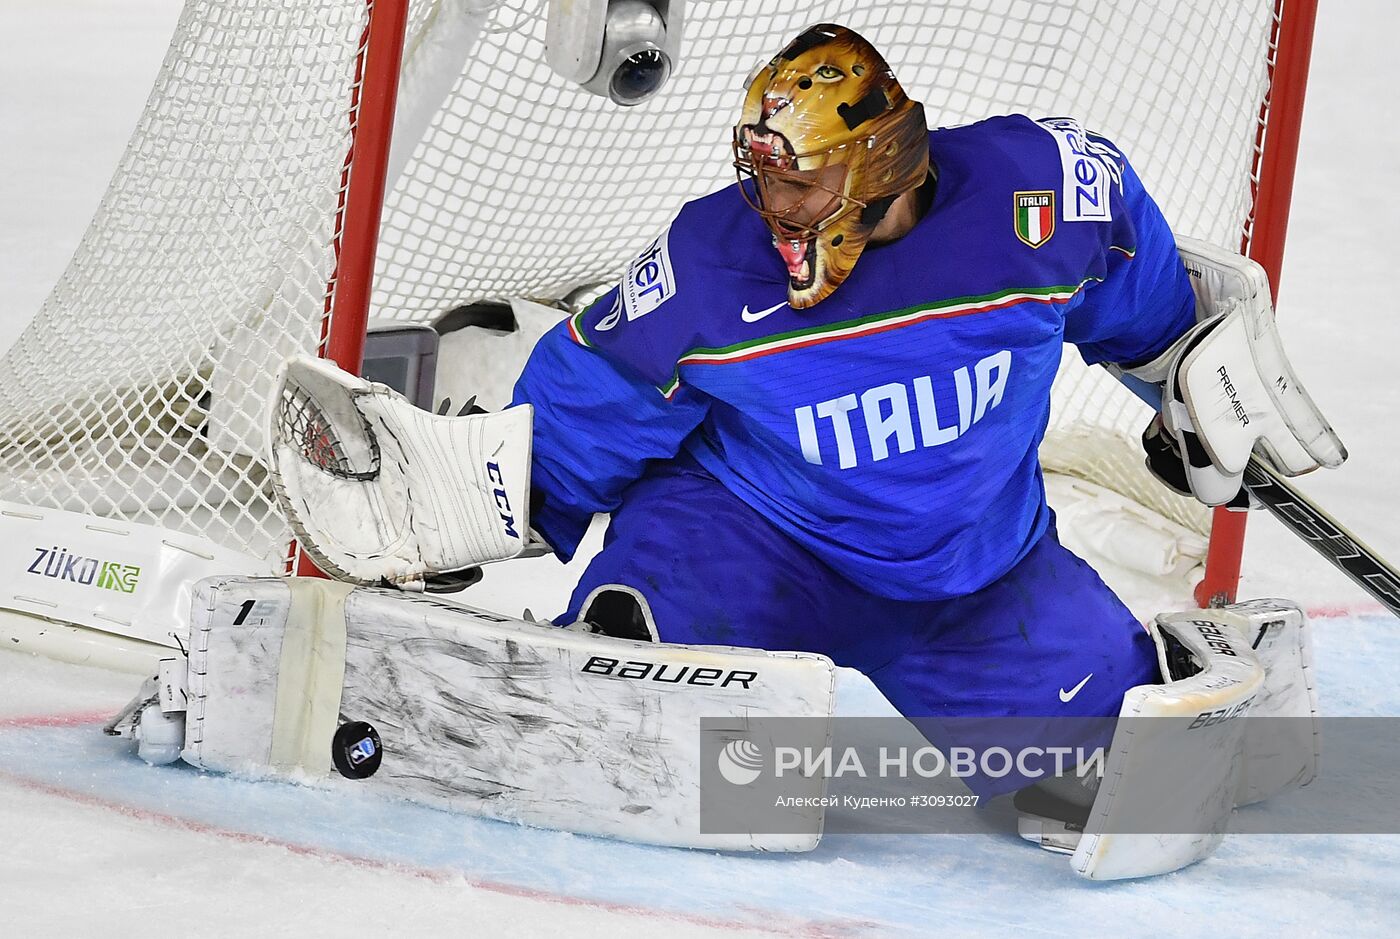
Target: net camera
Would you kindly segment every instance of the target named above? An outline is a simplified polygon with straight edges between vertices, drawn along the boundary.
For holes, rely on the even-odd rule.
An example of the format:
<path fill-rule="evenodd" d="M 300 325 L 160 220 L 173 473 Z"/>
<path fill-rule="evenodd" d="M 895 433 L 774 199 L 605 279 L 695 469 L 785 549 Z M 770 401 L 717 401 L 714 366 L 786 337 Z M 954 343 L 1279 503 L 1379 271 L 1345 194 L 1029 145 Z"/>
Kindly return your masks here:
<path fill-rule="evenodd" d="M 608 98 L 620 106 L 633 106 L 648 100 L 664 86 L 679 55 L 684 0 L 550 0 L 546 40 L 548 61 L 553 70 L 591 93 Z"/>

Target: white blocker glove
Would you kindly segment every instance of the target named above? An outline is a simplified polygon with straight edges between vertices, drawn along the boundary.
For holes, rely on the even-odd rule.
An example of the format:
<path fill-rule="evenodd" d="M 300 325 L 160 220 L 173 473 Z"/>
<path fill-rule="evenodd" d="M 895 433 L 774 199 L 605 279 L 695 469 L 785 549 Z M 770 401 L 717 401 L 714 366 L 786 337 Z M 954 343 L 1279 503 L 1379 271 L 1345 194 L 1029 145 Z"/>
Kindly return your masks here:
<path fill-rule="evenodd" d="M 326 573 L 347 582 L 407 584 L 519 555 L 533 544 L 529 541 L 529 490 L 533 409 L 526 405 L 494 413 L 447 417 L 420 410 L 391 388 L 356 377 L 323 360 L 300 356 L 284 364 L 269 416 L 269 456 L 274 492 L 303 549 Z"/>
<path fill-rule="evenodd" d="M 1240 492 L 1242 474 L 1251 455 L 1255 453 L 1285 476 L 1297 476 L 1322 466 L 1337 467 L 1347 458 L 1345 447 L 1299 381 L 1284 352 L 1276 326 L 1267 277 L 1255 262 L 1208 245 L 1181 239 L 1181 253 L 1195 288 L 1202 320 L 1157 359 L 1122 373 L 1162 386 L 1162 411 L 1144 435 L 1149 468 L 1169 485 L 1213 506 L 1231 502 Z M 1164 456 L 1170 449 L 1181 471 Z"/>

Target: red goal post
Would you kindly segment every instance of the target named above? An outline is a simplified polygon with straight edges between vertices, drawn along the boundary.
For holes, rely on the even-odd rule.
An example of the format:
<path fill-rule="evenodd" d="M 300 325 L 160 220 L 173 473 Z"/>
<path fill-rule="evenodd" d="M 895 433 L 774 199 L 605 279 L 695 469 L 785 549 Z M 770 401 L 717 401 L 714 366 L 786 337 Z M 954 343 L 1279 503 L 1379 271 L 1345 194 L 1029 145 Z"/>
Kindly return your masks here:
<path fill-rule="evenodd" d="M 1254 212 L 1242 237 L 1241 250 L 1266 270 L 1277 305 L 1317 10 L 1317 0 L 1277 0 L 1274 27 L 1270 42 L 1271 50 L 1268 89 L 1260 109 L 1254 167 Z M 1247 514 L 1221 508 L 1214 511 L 1210 542 L 1203 579 L 1195 591 L 1195 598 L 1202 607 L 1234 602 L 1241 573 Z"/>

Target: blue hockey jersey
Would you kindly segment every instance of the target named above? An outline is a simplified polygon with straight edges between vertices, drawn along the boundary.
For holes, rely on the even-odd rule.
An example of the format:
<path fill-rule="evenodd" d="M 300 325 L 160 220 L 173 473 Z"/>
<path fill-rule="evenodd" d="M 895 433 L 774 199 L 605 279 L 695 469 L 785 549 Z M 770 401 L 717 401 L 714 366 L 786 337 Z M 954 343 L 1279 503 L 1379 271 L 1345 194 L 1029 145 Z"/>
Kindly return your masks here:
<path fill-rule="evenodd" d="M 687 454 L 787 535 L 867 591 L 895 599 L 928 600 L 974 593 L 1011 569 L 1045 532 L 1050 518 L 1036 451 L 1048 424 L 1051 386 L 1065 341 L 1075 343 L 1087 362 L 1137 363 L 1159 354 L 1194 322 L 1192 292 L 1168 226 L 1129 165 L 1111 144 L 1067 119 L 1036 121 L 1015 114 L 929 134 L 937 185 L 930 208 L 909 234 L 892 243 L 868 247 L 848 280 L 823 302 L 800 312 L 786 305 L 787 275 L 767 228 L 734 185 L 685 205 L 672 224 L 631 263 L 617 288 L 540 340 L 515 388 L 515 400 L 536 407 L 533 477 L 536 526 L 563 558 L 572 555 L 593 513 L 612 511 L 650 462 Z"/>

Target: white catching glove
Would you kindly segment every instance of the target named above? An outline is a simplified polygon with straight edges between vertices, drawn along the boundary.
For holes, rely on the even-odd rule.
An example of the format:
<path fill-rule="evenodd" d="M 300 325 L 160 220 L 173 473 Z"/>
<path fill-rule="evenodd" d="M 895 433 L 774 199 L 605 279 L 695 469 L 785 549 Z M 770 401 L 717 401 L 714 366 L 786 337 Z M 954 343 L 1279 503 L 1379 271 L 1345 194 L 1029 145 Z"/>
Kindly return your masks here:
<path fill-rule="evenodd" d="M 300 356 L 284 364 L 269 419 L 270 468 L 277 498 L 302 546 L 321 569 L 339 579 L 362 584 L 405 583 L 520 555 L 526 548 L 529 532 L 529 486 L 533 409 L 526 405 L 494 413 L 456 417 L 438 416 L 417 408 L 390 388 L 354 376 L 323 360 Z"/>
<path fill-rule="evenodd" d="M 1123 373 L 1162 386 L 1162 412 L 1144 435 L 1149 468 L 1173 488 L 1188 491 L 1207 505 L 1224 505 L 1239 494 L 1243 470 L 1254 452 L 1286 476 L 1297 476 L 1322 466 L 1337 467 L 1347 458 L 1345 447 L 1299 381 L 1285 354 L 1276 327 L 1266 274 L 1252 261 L 1202 243 L 1181 238 L 1179 247 L 1197 294 L 1200 322 L 1156 360 Z M 1169 466 L 1168 446 L 1181 468 Z"/>

